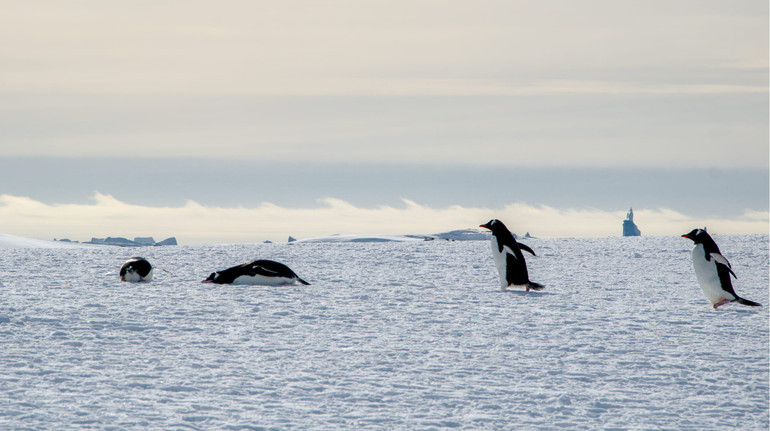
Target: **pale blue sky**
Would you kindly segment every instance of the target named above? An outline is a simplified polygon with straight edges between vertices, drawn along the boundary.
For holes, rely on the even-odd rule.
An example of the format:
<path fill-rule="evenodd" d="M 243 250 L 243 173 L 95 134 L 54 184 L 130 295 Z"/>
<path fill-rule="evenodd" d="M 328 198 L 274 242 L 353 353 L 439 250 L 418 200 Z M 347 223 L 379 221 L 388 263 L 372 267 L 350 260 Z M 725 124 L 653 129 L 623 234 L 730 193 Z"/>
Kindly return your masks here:
<path fill-rule="evenodd" d="M 96 230 L 114 232 L 114 214 L 98 217 L 113 201 L 93 200 L 97 191 L 131 206 L 131 220 L 148 229 L 158 205 L 181 206 L 189 199 L 208 208 L 255 208 L 267 202 L 280 206 L 287 220 L 299 209 L 318 216 L 307 234 L 326 234 L 322 198 L 347 200 L 364 219 L 350 223 L 350 233 L 385 233 L 404 228 L 363 209 L 401 206 L 403 198 L 440 211 L 443 226 L 470 224 L 469 214 L 522 216 L 521 225 L 537 222 L 527 211 L 503 210 L 514 204 L 552 207 L 561 217 L 573 210 L 602 210 L 608 221 L 632 205 L 657 220 L 650 234 L 670 234 L 667 224 L 712 222 L 730 232 L 768 230 L 768 5 L 766 1 L 502 1 L 226 1 L 104 2 L 2 1 L 0 52 L 0 195 L 33 200 L 7 199 L 0 204 L 5 233 L 44 237 L 83 237 Z M 244 235 L 222 234 L 202 220 L 186 229 L 204 232 L 195 242 L 247 241 L 283 238 L 288 225 Z M 591 226 L 589 216 L 574 235 L 614 234 L 616 227 Z M 67 204 L 84 205 L 70 214 L 93 214 L 86 227 L 67 217 Z M 431 224 L 409 221 L 417 232 L 431 231 Z M 465 207 L 465 219 L 447 208 Z"/>

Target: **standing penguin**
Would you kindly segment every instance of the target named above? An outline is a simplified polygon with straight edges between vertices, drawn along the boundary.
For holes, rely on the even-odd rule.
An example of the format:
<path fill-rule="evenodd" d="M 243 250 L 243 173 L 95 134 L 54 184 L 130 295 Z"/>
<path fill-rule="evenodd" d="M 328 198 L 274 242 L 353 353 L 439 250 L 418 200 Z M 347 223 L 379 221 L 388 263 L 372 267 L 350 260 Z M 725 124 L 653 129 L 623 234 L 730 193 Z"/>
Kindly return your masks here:
<path fill-rule="evenodd" d="M 141 257 L 132 257 L 123 264 L 119 273 L 121 281 L 136 282 L 148 282 L 152 280 L 153 274 L 153 268 L 149 261 Z"/>
<path fill-rule="evenodd" d="M 521 251 L 524 250 L 535 256 L 534 251 L 524 244 L 518 243 L 512 234 L 500 220 L 494 219 L 485 224 L 479 225 L 492 231 L 491 242 L 491 246 L 494 259 L 499 275 L 502 289 L 512 286 L 524 286 L 527 291 L 544 289 L 544 285 L 530 281 L 528 277 L 528 273 L 525 260 Z"/>
<path fill-rule="evenodd" d="M 704 229 L 695 229 L 690 232 L 681 236 L 690 239 L 695 243 L 692 252 L 692 260 L 695 273 L 702 290 L 715 309 L 724 304 L 734 302 L 749 306 L 761 306 L 761 304 L 741 298 L 736 293 L 731 283 L 730 275 L 737 278 L 732 270 L 729 262 L 721 253 L 716 243 Z"/>

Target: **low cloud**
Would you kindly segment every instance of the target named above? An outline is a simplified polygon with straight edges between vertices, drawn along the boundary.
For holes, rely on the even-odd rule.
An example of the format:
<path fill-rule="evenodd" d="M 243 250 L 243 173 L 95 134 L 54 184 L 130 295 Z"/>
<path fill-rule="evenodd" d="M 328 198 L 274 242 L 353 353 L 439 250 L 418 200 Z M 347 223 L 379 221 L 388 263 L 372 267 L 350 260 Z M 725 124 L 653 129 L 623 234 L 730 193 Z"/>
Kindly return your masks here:
<path fill-rule="evenodd" d="M 310 208 L 288 208 L 266 203 L 251 207 L 221 207 L 205 206 L 193 201 L 177 207 L 153 207 L 125 203 L 109 195 L 97 193 L 90 204 L 48 204 L 28 198 L 4 194 L 0 195 L 0 217 L 3 233 L 43 239 L 66 238 L 84 241 L 93 237 L 122 236 L 130 238 L 137 236 L 152 236 L 159 240 L 173 235 L 184 245 L 215 243 L 253 243 L 268 240 L 285 242 L 289 235 L 300 238 L 337 234 L 427 234 L 456 229 L 474 228 L 492 218 L 500 218 L 516 233 L 547 237 L 595 237 L 620 235 L 627 210 L 607 211 L 590 208 L 559 209 L 547 206 L 535 206 L 522 203 L 512 203 L 499 208 L 478 208 L 455 206 L 432 208 L 405 199 L 402 207 L 384 206 L 369 208 L 358 207 L 339 199 L 329 198 L 320 199 L 317 206 Z M 770 214 L 766 211 L 748 211 L 734 218 L 698 218 L 663 208 L 649 209 L 635 209 L 635 220 L 644 235 L 678 235 L 697 227 L 707 226 L 711 232 L 722 234 L 751 233 L 768 233 Z"/>

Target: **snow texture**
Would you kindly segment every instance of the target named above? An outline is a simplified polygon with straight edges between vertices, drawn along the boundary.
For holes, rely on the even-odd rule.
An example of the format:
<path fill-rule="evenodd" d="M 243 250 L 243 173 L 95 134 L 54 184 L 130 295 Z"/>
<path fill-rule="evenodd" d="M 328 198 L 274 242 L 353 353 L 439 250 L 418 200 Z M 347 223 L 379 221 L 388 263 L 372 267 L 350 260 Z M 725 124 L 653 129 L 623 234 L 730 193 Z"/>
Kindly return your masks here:
<path fill-rule="evenodd" d="M 0 249 L 34 248 L 68 248 L 66 249 L 82 247 L 79 243 L 75 243 L 62 241 L 51 241 L 35 239 L 0 233 Z"/>
<path fill-rule="evenodd" d="M 156 429 L 161 430 L 388 429 L 768 429 L 768 235 L 715 236 L 738 276 L 735 288 L 740 295 L 765 304 L 756 308 L 730 304 L 713 311 L 698 286 L 690 260 L 691 241 L 678 237 L 649 237 L 582 239 L 529 239 L 528 243 L 539 255 L 527 258 L 532 278 L 548 286 L 543 292 L 501 291 L 487 241 L 422 241 L 374 243 L 315 243 L 150 247 L 139 250 L 157 269 L 151 283 L 126 283 L 118 281 L 119 266 L 138 250 L 106 247 L 30 248 L 0 249 L 0 343 L 0 429 Z M 312 286 L 263 287 L 201 284 L 211 271 L 256 259 L 274 259 L 289 266 Z"/>
<path fill-rule="evenodd" d="M 438 240 L 469 241 L 486 240 L 490 239 L 491 234 L 488 232 L 483 232 L 476 230 L 455 230 L 429 235 L 396 235 L 392 234 L 374 235 L 333 235 L 296 240 L 290 236 L 288 242 L 309 243 L 352 243 L 375 242 L 408 242 Z"/>
<path fill-rule="evenodd" d="M 308 238 L 294 241 L 294 243 L 362 243 L 385 242 L 405 242 L 424 241 L 432 238 L 426 235 L 396 235 L 385 234 L 381 235 L 333 235 Z"/>

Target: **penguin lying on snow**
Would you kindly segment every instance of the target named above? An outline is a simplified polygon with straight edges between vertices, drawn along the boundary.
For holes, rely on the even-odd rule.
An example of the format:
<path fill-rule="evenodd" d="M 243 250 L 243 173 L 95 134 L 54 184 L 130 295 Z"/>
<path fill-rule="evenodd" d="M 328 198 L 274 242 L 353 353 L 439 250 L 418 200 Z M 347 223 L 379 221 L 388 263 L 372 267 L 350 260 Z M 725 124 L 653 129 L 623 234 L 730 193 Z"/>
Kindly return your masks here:
<path fill-rule="evenodd" d="M 731 282 L 730 275 L 737 278 L 732 270 L 729 262 L 721 253 L 716 243 L 704 229 L 695 229 L 690 232 L 681 236 L 690 239 L 695 243 L 692 252 L 692 261 L 697 279 L 706 297 L 713 305 L 713 309 L 730 302 L 737 302 L 744 305 L 753 306 L 761 306 L 761 304 L 741 298 L 735 292 Z"/>
<path fill-rule="evenodd" d="M 516 241 L 512 234 L 500 220 L 494 219 L 486 223 L 479 226 L 492 230 L 491 243 L 492 251 L 496 267 L 497 267 L 502 289 L 512 286 L 524 286 L 527 291 L 544 289 L 544 285 L 530 281 L 528 277 L 528 273 L 525 260 L 521 251 L 524 250 L 535 256 L 535 252 L 527 246 Z"/>
<path fill-rule="evenodd" d="M 267 285 L 282 285 L 291 284 L 298 282 L 304 285 L 309 285 L 309 283 L 301 279 L 289 268 L 285 265 L 271 260 L 255 260 L 255 261 L 212 273 L 203 283 L 230 284 Z"/>
<path fill-rule="evenodd" d="M 145 258 L 139 257 L 132 257 L 123 264 L 119 273 L 121 281 L 136 282 L 148 282 L 152 280 L 154 270 L 152 266 Z"/>

